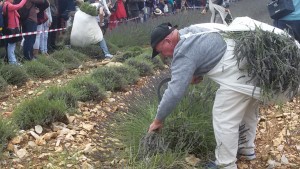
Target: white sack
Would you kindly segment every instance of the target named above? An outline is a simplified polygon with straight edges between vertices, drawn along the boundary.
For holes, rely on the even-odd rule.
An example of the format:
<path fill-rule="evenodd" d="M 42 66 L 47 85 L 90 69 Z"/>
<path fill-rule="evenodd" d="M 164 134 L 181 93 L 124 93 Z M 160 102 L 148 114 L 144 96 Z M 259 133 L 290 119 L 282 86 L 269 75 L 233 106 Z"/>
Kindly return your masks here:
<path fill-rule="evenodd" d="M 80 47 L 84 47 L 92 44 L 96 44 L 100 42 L 103 38 L 103 35 L 101 30 L 99 26 L 95 17 L 87 14 L 83 12 L 80 10 L 78 10 L 75 14 L 73 24 L 70 39 L 72 47 L 73 46 Z"/>

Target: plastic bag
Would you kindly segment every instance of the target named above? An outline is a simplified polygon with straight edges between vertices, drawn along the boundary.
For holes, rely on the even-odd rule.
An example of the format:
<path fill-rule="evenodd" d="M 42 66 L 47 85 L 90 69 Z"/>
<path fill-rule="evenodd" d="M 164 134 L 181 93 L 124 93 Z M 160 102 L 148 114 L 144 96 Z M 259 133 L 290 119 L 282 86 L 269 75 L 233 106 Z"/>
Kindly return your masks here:
<path fill-rule="evenodd" d="M 101 30 L 99 26 L 95 17 L 87 14 L 79 10 L 75 13 L 70 39 L 72 47 L 73 46 L 80 47 L 84 47 L 90 45 L 99 43 L 103 38 L 103 35 Z"/>

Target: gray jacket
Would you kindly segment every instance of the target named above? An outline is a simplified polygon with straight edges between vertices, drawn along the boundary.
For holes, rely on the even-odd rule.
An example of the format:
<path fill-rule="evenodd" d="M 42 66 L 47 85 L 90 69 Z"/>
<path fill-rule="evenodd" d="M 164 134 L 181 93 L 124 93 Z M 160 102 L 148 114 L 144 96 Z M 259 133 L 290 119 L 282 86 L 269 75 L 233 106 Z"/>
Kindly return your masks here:
<path fill-rule="evenodd" d="M 172 80 L 168 83 L 168 88 L 165 92 L 161 101 L 158 107 L 156 119 L 163 121 L 173 110 L 184 95 L 191 81 L 193 76 L 202 76 L 214 68 L 223 56 L 226 50 L 226 43 L 223 38 L 219 33 L 206 33 L 208 34 L 197 35 L 186 38 L 181 38 L 175 48 L 172 62 L 171 66 L 171 70 Z M 193 25 L 180 30 L 179 31 L 180 36 L 190 33 L 198 33 L 209 30 L 205 28 L 200 28 Z"/>

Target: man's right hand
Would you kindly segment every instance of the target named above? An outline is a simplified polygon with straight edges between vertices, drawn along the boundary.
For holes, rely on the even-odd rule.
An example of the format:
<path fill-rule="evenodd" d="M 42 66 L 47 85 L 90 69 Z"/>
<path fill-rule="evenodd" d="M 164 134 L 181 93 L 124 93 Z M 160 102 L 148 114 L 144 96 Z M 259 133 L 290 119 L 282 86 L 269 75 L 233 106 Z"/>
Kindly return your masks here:
<path fill-rule="evenodd" d="M 155 119 L 150 126 L 148 130 L 148 133 L 155 132 L 159 131 L 163 126 L 163 123 L 159 120 Z"/>

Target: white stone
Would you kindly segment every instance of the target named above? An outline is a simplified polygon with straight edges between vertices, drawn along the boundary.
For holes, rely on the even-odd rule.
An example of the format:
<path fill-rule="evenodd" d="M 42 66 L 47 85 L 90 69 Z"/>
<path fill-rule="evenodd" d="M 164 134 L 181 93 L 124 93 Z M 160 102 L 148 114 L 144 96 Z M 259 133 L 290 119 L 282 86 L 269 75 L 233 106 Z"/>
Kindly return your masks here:
<path fill-rule="evenodd" d="M 289 164 L 289 162 L 286 156 L 284 155 L 282 155 L 281 159 L 281 163 L 284 164 Z"/>
<path fill-rule="evenodd" d="M 44 131 L 43 130 L 42 126 L 38 125 L 36 125 L 35 128 L 35 132 L 39 134 L 40 134 Z"/>
<path fill-rule="evenodd" d="M 17 150 L 16 155 L 21 159 L 25 157 L 26 157 L 26 156 L 28 152 L 27 153 L 26 149 L 19 149 L 21 150 Z"/>
<path fill-rule="evenodd" d="M 93 129 L 94 127 L 94 125 L 88 124 L 83 123 L 82 126 L 83 128 L 89 131 Z"/>
<path fill-rule="evenodd" d="M 33 148 L 37 146 L 35 142 L 31 141 L 29 141 L 28 143 L 28 147 L 29 146 Z"/>
<path fill-rule="evenodd" d="M 35 131 L 30 131 L 30 133 L 35 139 L 39 139 L 41 137 L 34 132 Z"/>
<path fill-rule="evenodd" d="M 92 144 L 90 143 L 86 145 L 84 150 L 83 151 L 84 153 L 88 153 L 92 152 Z"/>

